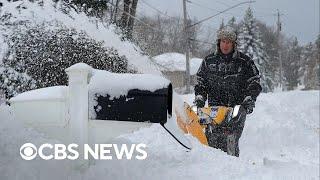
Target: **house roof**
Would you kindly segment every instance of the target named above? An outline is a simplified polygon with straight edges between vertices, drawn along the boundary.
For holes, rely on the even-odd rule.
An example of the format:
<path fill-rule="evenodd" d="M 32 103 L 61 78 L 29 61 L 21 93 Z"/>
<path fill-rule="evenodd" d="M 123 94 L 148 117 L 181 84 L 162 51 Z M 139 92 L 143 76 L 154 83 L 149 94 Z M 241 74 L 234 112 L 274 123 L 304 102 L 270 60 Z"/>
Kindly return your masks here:
<path fill-rule="evenodd" d="M 160 70 L 165 71 L 185 71 L 186 69 L 186 57 L 184 54 L 176 53 L 166 53 L 153 57 L 155 63 L 161 65 Z M 202 59 L 198 58 L 191 58 L 190 61 L 190 74 L 192 75 L 196 74 L 202 62 Z"/>

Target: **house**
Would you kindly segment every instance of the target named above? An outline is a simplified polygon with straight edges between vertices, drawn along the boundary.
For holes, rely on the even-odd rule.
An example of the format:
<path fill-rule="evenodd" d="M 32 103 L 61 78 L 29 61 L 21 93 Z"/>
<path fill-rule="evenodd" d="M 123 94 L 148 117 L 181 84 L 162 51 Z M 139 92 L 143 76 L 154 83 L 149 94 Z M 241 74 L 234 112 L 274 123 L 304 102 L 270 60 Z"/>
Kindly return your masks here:
<path fill-rule="evenodd" d="M 166 78 L 170 80 L 174 88 L 179 88 L 184 87 L 185 83 L 186 69 L 186 57 L 184 54 L 176 53 L 165 53 L 160 55 L 153 57 L 153 61 L 160 66 L 160 69 Z M 202 59 L 198 58 L 191 58 L 190 61 L 190 82 L 191 86 L 194 86 L 196 82 L 196 74 L 202 62 Z"/>

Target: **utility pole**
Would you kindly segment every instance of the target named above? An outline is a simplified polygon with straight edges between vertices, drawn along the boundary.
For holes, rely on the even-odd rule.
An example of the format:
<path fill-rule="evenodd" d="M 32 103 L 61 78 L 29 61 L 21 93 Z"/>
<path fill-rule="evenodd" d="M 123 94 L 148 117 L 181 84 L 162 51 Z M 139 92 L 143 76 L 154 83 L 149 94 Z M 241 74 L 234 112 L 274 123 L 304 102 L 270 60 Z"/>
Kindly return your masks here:
<path fill-rule="evenodd" d="M 283 66 L 281 52 L 280 46 L 281 48 L 281 43 L 280 39 L 281 39 L 280 35 L 281 27 L 280 16 L 281 16 L 278 8 L 277 11 L 277 28 L 278 44 L 279 59 L 280 69 L 280 88 L 282 92 L 283 88 L 283 81 L 282 83 L 283 77 Z"/>
<path fill-rule="evenodd" d="M 187 12 L 186 5 L 187 0 L 183 0 L 183 6 L 184 22 L 184 26 L 185 40 L 185 44 L 186 62 L 186 73 L 185 77 L 186 93 L 190 93 L 190 61 L 190 52 L 189 47 L 190 49 L 189 32 L 187 16 Z"/>

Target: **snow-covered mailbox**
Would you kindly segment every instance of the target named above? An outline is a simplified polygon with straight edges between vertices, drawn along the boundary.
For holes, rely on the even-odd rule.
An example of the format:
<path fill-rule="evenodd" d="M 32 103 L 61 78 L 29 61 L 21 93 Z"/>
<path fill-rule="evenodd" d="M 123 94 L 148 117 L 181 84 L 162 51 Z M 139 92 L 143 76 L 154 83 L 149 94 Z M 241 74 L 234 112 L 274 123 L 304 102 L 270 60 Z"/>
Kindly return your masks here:
<path fill-rule="evenodd" d="M 151 123 L 165 123 L 168 117 L 172 112 L 172 87 L 170 81 L 160 76 L 145 74 L 117 74 L 106 71 L 94 69 L 83 63 L 78 63 L 66 69 L 69 80 L 69 86 L 58 86 L 34 90 L 23 93 L 11 99 L 10 101 L 15 112 L 15 119 L 24 123 L 46 134 L 50 137 L 55 138 L 63 142 L 86 143 L 105 143 L 111 138 L 118 136 L 124 133 L 128 133 L 141 127 L 146 127 L 151 125 Z"/>

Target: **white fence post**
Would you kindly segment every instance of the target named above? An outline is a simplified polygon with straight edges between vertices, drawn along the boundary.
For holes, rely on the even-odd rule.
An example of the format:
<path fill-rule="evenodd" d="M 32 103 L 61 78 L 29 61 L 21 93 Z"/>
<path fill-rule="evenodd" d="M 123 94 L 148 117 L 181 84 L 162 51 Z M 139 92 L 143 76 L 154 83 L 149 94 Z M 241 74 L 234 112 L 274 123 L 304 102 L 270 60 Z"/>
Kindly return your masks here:
<path fill-rule="evenodd" d="M 92 72 L 92 68 L 88 65 L 84 63 L 79 63 L 70 67 L 65 70 L 68 76 L 69 82 L 69 139 L 69 143 L 75 143 L 79 145 L 79 149 L 80 159 L 84 158 L 83 157 L 83 144 L 88 143 L 88 85 L 88 80 L 89 76 Z"/>

